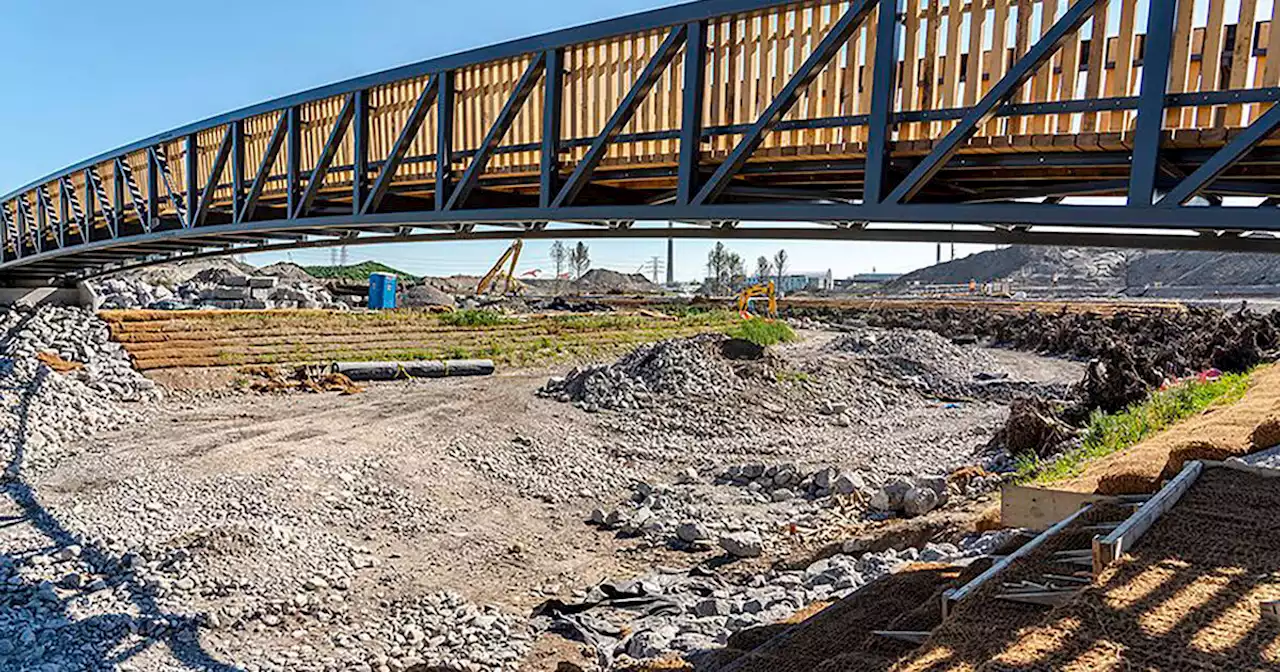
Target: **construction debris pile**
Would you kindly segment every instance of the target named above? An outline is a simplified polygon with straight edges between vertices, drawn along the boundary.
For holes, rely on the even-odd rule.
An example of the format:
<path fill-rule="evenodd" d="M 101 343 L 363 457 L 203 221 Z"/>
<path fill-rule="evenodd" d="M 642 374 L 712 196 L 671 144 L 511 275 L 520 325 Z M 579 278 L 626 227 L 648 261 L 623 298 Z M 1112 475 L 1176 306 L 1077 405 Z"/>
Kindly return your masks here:
<path fill-rule="evenodd" d="M 336 301 L 330 293 L 316 283 L 292 281 L 287 277 L 283 279 L 269 275 L 248 275 L 230 269 L 214 267 L 198 272 L 188 280 L 169 287 L 151 284 L 142 279 L 134 277 L 111 277 L 90 283 L 101 298 L 101 307 L 108 309 L 154 308 L 165 309 L 190 308 L 242 309 L 294 308 L 311 309 L 323 308 L 334 309 L 346 306 Z"/>
<path fill-rule="evenodd" d="M 959 346 L 933 332 L 916 329 L 893 329 L 855 328 L 831 341 L 828 347 L 835 352 L 852 354 L 877 380 L 904 384 L 924 394 L 945 397 L 964 397 L 984 393 L 1007 378 L 992 358 L 981 350 Z"/>

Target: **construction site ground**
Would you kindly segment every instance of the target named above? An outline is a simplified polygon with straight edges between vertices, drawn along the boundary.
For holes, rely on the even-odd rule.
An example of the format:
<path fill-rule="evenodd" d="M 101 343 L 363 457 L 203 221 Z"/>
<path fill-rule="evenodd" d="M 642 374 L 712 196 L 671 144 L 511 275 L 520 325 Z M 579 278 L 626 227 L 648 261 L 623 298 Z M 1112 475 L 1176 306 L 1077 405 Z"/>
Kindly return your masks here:
<path fill-rule="evenodd" d="M 627 497 L 630 481 L 669 483 L 685 468 L 714 469 L 732 464 L 780 460 L 776 441 L 789 431 L 783 420 L 772 437 L 740 437 L 718 454 L 683 446 L 657 456 L 627 449 L 631 437 L 616 424 L 621 413 L 594 414 L 534 394 L 549 376 L 564 373 L 567 362 L 500 371 L 492 377 L 370 384 L 360 395 L 255 394 L 220 387 L 237 369 L 165 368 L 162 379 L 177 387 L 147 421 L 80 443 L 52 468 L 27 476 L 52 515 L 71 518 L 105 537 L 148 536 L 162 546 L 190 548 L 210 574 L 269 585 L 305 581 L 317 555 L 336 552 L 328 540 L 337 537 L 380 560 L 370 571 L 360 573 L 344 596 L 352 612 L 377 611 L 390 601 L 448 588 L 475 602 L 522 614 L 549 597 L 565 598 L 608 577 L 633 576 L 660 566 L 688 567 L 709 557 L 636 542 L 584 524 L 592 508 Z M 786 459 L 857 466 L 908 465 L 918 458 L 902 445 L 976 445 L 1003 420 L 1000 403 L 924 405 L 884 426 L 873 447 L 854 448 L 842 438 L 870 431 L 822 424 L 804 430 L 813 443 L 788 444 Z M 206 649 L 230 661 L 253 659 L 253 652 L 302 645 L 325 649 L 325 634 L 262 627 L 230 633 L 208 632 Z M 1015 378 L 1065 384 L 1079 377 L 1080 364 L 1009 351 L 990 351 L 995 362 Z M 530 653 L 525 669 L 555 669 L 559 661 L 583 656 L 577 646 L 550 636 Z M 793 361 L 821 360 L 833 333 L 813 331 L 780 350 Z M 775 548 L 764 558 L 727 567 L 723 572 L 751 573 L 799 549 L 821 547 L 797 536 L 795 549 Z M 193 609 L 215 611 L 241 598 L 211 590 L 192 599 Z M 285 546 L 246 536 L 246 530 L 267 528 L 291 538 Z"/>

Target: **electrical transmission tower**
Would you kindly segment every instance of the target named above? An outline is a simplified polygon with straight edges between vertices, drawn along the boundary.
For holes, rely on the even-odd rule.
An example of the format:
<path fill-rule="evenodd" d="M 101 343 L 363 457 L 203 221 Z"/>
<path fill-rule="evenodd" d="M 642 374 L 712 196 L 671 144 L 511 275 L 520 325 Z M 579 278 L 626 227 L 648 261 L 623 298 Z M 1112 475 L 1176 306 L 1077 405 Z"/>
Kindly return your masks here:
<path fill-rule="evenodd" d="M 663 270 L 664 264 L 660 256 L 654 256 L 642 265 L 642 269 L 647 269 L 652 277 L 652 281 L 656 284 L 659 284 L 659 273 Z"/>

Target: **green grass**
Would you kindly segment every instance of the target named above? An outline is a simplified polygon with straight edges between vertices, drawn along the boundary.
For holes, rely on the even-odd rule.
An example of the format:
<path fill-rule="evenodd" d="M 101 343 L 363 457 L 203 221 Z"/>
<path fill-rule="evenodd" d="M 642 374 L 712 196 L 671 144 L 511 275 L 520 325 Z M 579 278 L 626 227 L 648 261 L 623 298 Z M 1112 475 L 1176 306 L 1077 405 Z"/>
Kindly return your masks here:
<path fill-rule="evenodd" d="M 725 332 L 731 337 L 746 340 L 762 346 L 768 346 L 796 340 L 796 334 L 787 323 L 777 320 L 752 319 L 743 321 L 736 326 L 730 328 Z"/>
<path fill-rule="evenodd" d="M 338 279 L 358 281 L 362 282 L 367 281 L 370 275 L 378 272 L 396 274 L 401 280 L 418 281 L 417 277 L 394 268 L 374 261 L 366 261 L 358 264 L 343 266 L 315 265 L 301 267 L 311 276 L 323 279 Z"/>
<path fill-rule="evenodd" d="M 440 315 L 440 322 L 447 325 L 457 327 L 479 327 L 496 326 L 514 323 L 516 320 L 494 311 L 477 309 L 466 309 Z"/>
<path fill-rule="evenodd" d="M 1243 396 L 1250 383 L 1250 373 L 1223 374 L 1218 380 L 1204 383 L 1191 382 L 1154 392 L 1144 401 L 1133 405 L 1120 412 L 1110 414 L 1097 411 L 1091 416 L 1081 446 L 1046 464 L 1032 455 L 1023 455 L 1017 462 L 1018 483 L 1046 484 L 1079 475 L 1089 462 L 1123 450 L 1213 405 L 1228 405 L 1237 401 Z"/>
<path fill-rule="evenodd" d="M 777 371 L 776 378 L 777 382 L 782 383 L 808 383 L 812 382 L 812 376 L 805 372 L 787 370 Z"/>

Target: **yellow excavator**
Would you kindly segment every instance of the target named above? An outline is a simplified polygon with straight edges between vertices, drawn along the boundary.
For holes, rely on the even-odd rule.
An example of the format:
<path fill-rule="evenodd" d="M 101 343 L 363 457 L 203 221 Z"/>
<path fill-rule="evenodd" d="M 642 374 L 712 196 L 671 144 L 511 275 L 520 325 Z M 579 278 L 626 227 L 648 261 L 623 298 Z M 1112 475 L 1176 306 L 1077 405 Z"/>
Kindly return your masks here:
<path fill-rule="evenodd" d="M 737 298 L 738 309 L 742 319 L 751 319 L 762 313 L 752 304 L 765 301 L 766 305 L 763 315 L 769 319 L 777 318 L 777 302 L 774 281 L 769 282 L 748 286 L 741 291 Z"/>
<path fill-rule="evenodd" d="M 516 269 L 523 245 L 523 240 L 515 240 L 493 266 L 480 280 L 477 285 L 476 292 L 477 296 L 485 294 L 495 282 L 502 273 L 502 268 L 509 260 L 510 264 L 505 276 L 504 295 L 513 293 L 513 288 L 518 288 L 515 277 Z"/>

